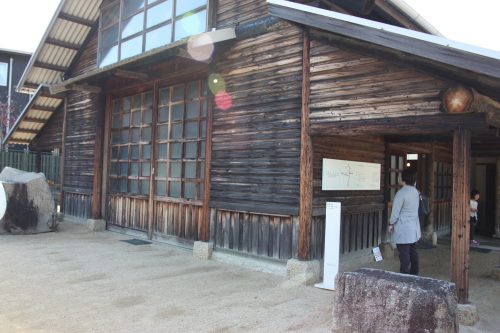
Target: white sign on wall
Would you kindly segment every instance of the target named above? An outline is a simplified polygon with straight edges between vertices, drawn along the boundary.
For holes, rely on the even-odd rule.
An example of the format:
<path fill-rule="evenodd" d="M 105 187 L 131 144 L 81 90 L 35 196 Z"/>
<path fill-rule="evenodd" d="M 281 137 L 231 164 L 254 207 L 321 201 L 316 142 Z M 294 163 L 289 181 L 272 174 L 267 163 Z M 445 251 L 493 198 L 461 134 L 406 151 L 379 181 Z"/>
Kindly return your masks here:
<path fill-rule="evenodd" d="M 381 163 L 370 163 L 346 160 L 328 159 L 323 159 L 322 180 L 322 190 L 380 190 Z"/>

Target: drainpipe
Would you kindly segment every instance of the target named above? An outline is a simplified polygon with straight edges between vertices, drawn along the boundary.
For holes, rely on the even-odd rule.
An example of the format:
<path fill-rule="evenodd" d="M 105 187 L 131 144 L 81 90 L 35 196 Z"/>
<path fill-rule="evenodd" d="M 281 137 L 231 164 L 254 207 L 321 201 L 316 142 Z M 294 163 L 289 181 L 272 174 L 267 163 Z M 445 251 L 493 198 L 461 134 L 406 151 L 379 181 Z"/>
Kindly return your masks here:
<path fill-rule="evenodd" d="M 398 9 L 405 15 L 407 16 L 417 24 L 423 28 L 429 33 L 437 36 L 446 37 L 440 32 L 426 20 L 417 12 L 411 7 L 402 0 L 386 0 L 389 4 Z"/>
<path fill-rule="evenodd" d="M 9 133 L 10 127 L 10 121 L 11 103 L 12 83 L 12 76 L 13 58 L 10 58 L 9 72 L 8 74 L 9 78 L 8 87 L 8 94 L 7 113 L 7 118 L 6 129 L 6 133 Z"/>

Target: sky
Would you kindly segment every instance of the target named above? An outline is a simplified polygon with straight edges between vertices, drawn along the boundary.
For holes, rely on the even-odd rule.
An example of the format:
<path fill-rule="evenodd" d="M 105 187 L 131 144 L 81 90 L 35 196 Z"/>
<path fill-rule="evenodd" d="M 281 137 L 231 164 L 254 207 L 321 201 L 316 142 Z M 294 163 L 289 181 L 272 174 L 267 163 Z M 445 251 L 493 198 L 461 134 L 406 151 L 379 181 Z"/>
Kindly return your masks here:
<path fill-rule="evenodd" d="M 500 51 L 500 20 L 498 16 L 500 12 L 500 0 L 475 0 L 471 2 L 463 0 L 404 0 L 409 5 L 443 34 L 450 39 L 494 50 Z M 0 21 L 0 49 L 7 49 L 28 52 L 34 52 L 43 36 L 58 5 L 61 0 L 0 0 L 3 15 Z"/>

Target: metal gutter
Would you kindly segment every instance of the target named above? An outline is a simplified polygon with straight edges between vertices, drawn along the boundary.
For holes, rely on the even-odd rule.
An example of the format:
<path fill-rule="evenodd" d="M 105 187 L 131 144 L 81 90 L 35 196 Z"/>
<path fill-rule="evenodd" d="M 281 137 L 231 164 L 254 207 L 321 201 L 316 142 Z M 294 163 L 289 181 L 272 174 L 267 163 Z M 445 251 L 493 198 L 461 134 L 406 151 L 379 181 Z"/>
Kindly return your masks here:
<path fill-rule="evenodd" d="M 422 16 L 417 12 L 410 6 L 402 0 L 384 0 L 389 4 L 396 8 L 413 21 L 418 25 L 427 30 L 430 34 L 442 37 L 446 37 L 439 31 Z"/>

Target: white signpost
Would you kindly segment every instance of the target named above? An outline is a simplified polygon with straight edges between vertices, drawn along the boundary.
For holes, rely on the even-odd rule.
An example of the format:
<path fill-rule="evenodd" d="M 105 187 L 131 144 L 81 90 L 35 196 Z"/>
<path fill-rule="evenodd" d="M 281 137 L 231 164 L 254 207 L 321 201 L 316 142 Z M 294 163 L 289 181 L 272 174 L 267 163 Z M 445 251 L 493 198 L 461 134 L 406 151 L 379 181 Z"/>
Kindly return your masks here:
<path fill-rule="evenodd" d="M 4 187 L 2 182 L 0 182 L 0 219 L 2 219 L 3 218 L 6 211 L 7 205 L 7 199 Z"/>
<path fill-rule="evenodd" d="M 335 290 L 335 279 L 339 270 L 339 258 L 340 236 L 340 230 L 341 202 L 326 202 L 325 240 L 324 249 L 324 263 L 323 282 L 315 285 L 316 287 L 324 289 Z"/>

